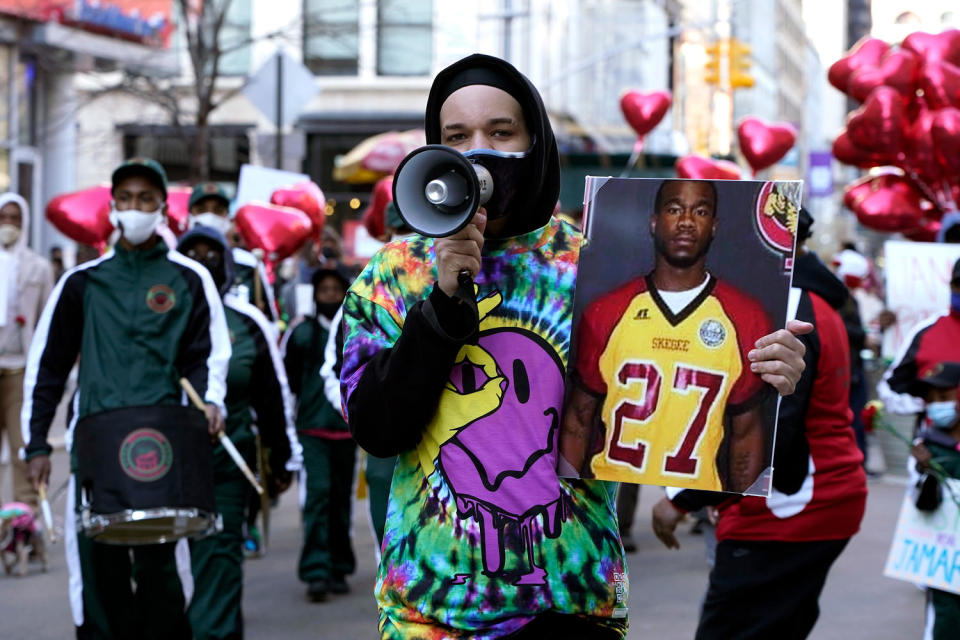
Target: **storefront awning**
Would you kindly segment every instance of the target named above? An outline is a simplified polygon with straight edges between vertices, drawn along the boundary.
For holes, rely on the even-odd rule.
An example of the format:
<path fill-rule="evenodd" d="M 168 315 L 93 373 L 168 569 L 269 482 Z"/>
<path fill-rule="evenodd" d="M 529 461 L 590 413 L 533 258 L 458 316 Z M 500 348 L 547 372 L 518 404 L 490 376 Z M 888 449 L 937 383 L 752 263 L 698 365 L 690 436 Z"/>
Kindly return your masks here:
<path fill-rule="evenodd" d="M 153 75 L 171 76 L 179 74 L 179 67 L 175 51 L 143 45 L 113 37 L 93 33 L 54 22 L 48 22 L 35 25 L 23 44 L 29 46 L 39 46 L 58 49 L 82 56 L 89 56 L 102 64 L 111 65 L 115 63 L 129 69 Z"/>

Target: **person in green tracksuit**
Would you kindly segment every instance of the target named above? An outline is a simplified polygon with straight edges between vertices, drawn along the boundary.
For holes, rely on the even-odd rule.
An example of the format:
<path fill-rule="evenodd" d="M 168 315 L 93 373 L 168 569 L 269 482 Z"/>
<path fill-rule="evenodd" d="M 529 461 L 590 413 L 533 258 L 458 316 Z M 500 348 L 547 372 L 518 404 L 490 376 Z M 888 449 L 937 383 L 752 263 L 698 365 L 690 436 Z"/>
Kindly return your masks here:
<path fill-rule="evenodd" d="M 954 499 L 945 487 L 939 487 L 937 478 L 931 473 L 931 461 L 935 459 L 949 478 L 960 479 L 960 414 L 958 410 L 958 388 L 960 384 L 960 363 L 944 362 L 933 365 L 924 371 L 917 372 L 917 391 L 925 391 L 926 413 L 911 452 L 916 461 L 916 469 L 911 469 L 911 475 L 916 481 L 917 492 L 915 496 L 916 507 L 922 511 L 935 511 L 945 499 Z M 956 639 L 960 623 L 960 594 L 927 587 L 926 634 L 922 637 L 934 640 Z"/>
<path fill-rule="evenodd" d="M 351 498 L 356 452 L 356 446 L 338 407 L 333 407 L 326 397 L 320 370 L 324 363 L 324 352 L 331 327 L 331 321 L 343 300 L 350 281 L 341 271 L 321 268 L 312 277 L 317 314 L 293 325 L 286 333 L 281 347 L 291 389 L 298 397 L 296 425 L 298 435 L 304 450 L 304 459 L 299 478 L 303 524 L 303 540 L 298 573 L 300 580 L 308 584 L 307 597 L 314 602 L 324 601 L 329 593 L 341 594 L 350 591 L 344 577 L 354 572 L 356 562 L 350 538 Z"/>
<path fill-rule="evenodd" d="M 254 306 L 230 291 L 233 281 L 233 264 L 226 240 L 220 232 L 210 227 L 196 225 L 182 237 L 177 248 L 180 252 L 207 267 L 223 299 L 232 352 L 227 373 L 226 432 L 252 468 L 256 458 L 255 436 L 252 430 L 255 414 L 262 445 L 269 450 L 271 494 L 279 494 L 289 486 L 300 459 L 300 447 L 294 432 L 292 417 L 293 409 L 285 374 L 276 345 L 276 334 L 266 317 Z M 242 601 L 243 523 L 249 482 L 219 443 L 214 450 L 215 505 L 223 521 L 223 531 L 213 536 L 191 541 L 191 558 L 195 588 L 188 612 L 196 640 L 237 640 L 243 637 Z"/>
<path fill-rule="evenodd" d="M 46 438 L 67 378 L 79 355 L 78 379 L 67 436 L 68 446 L 97 420 L 117 410 L 187 404 L 178 379 L 186 377 L 207 404 L 208 430 L 212 439 L 224 426 L 223 409 L 230 344 L 222 303 L 211 277 L 204 267 L 166 247 L 155 231 L 166 211 L 167 184 L 164 169 L 152 159 L 138 158 L 126 161 L 112 173 L 111 221 L 122 233 L 117 245 L 98 259 L 75 267 L 60 279 L 44 308 L 29 351 L 25 375 L 22 426 L 31 479 L 36 485 L 49 483 L 51 446 Z M 64 542 L 70 574 L 70 602 L 78 639 L 158 638 L 179 640 L 193 637 L 186 613 L 183 579 L 189 579 L 186 541 L 129 547 L 103 544 L 78 531 L 77 514 L 83 496 L 75 475 L 70 476 Z M 76 472 L 78 460 L 74 449 L 71 456 L 71 471 Z"/>

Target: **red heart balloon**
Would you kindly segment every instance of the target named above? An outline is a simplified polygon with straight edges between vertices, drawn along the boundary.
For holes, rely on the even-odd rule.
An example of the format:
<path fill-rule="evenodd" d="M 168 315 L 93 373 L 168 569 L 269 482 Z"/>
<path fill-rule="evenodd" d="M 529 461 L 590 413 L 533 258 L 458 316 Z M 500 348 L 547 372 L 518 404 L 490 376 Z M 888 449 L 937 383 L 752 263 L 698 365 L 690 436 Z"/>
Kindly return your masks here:
<path fill-rule="evenodd" d="M 393 200 L 393 176 L 387 176 L 376 182 L 372 190 L 370 203 L 362 215 L 362 222 L 371 237 L 387 241 L 386 233 L 385 214 L 386 205 Z"/>
<path fill-rule="evenodd" d="M 921 242 L 930 242 L 935 241 L 938 233 L 941 227 L 941 221 L 937 220 L 926 220 L 918 230 L 910 231 L 904 233 L 905 237 L 911 240 Z"/>
<path fill-rule="evenodd" d="M 865 176 L 849 184 L 844 191 L 843 204 L 856 214 L 859 221 L 867 227 L 883 232 L 902 232 L 915 231 L 921 228 L 922 220 L 927 212 L 932 210 L 932 205 L 923 199 L 922 195 L 904 176 L 896 174 L 885 174 L 877 176 Z"/>
<path fill-rule="evenodd" d="M 861 68 L 878 66 L 882 57 L 890 48 L 888 44 L 882 40 L 866 36 L 856 43 L 844 57 L 832 64 L 828 71 L 828 82 L 842 92 L 847 93 L 849 80 L 854 72 Z"/>
<path fill-rule="evenodd" d="M 311 222 L 313 230 L 313 237 L 318 240 L 321 238 L 326 216 L 325 212 L 326 204 L 324 194 L 318 185 L 311 181 L 306 181 L 272 191 L 270 202 L 277 205 L 298 209 L 307 215 Z"/>
<path fill-rule="evenodd" d="M 741 120 L 737 130 L 739 143 L 741 151 L 755 173 L 772 165 L 784 157 L 796 141 L 796 129 L 788 123 L 776 123 L 768 124 L 755 117 L 746 117 Z"/>
<path fill-rule="evenodd" d="M 905 157 L 902 163 L 905 168 L 917 173 L 920 177 L 929 183 L 935 183 L 943 178 L 943 169 L 936 155 L 936 150 L 932 136 L 932 129 L 934 117 L 937 112 L 923 109 L 916 118 L 903 133 L 903 145 L 905 153 Z"/>
<path fill-rule="evenodd" d="M 930 133 L 937 160 L 947 176 L 952 178 L 951 182 L 956 183 L 960 177 L 960 110 L 950 107 L 934 112 L 930 129 Z"/>
<path fill-rule="evenodd" d="M 189 199 L 192 193 L 192 188 L 184 186 L 172 186 L 168 188 L 167 203 L 167 224 L 173 233 L 178 237 L 187 231 L 189 224 Z"/>
<path fill-rule="evenodd" d="M 915 32 L 907 36 L 902 43 L 902 47 L 917 54 L 928 64 L 945 61 L 960 65 L 960 29 L 950 29 L 936 34 L 921 32 Z"/>
<path fill-rule="evenodd" d="M 885 85 L 894 88 L 905 98 L 912 97 L 916 91 L 920 62 L 916 54 L 904 49 L 890 50 L 882 60 L 879 66 L 873 67 L 863 67 L 853 72 L 848 83 L 849 94 L 857 100 L 862 102 L 867 99 L 872 90 L 879 86 Z"/>
<path fill-rule="evenodd" d="M 646 93 L 633 90 L 623 94 L 620 101 L 621 109 L 625 118 L 630 125 L 641 138 L 651 131 L 664 117 L 672 102 L 671 92 L 665 91 L 657 91 Z"/>
<path fill-rule="evenodd" d="M 950 106 L 960 107 L 960 67 L 946 62 L 938 62 L 924 65 L 920 75 L 920 86 L 923 90 L 925 99 L 930 108 L 935 109 Z"/>
<path fill-rule="evenodd" d="M 678 178 L 688 179 L 717 180 L 737 180 L 741 177 L 739 167 L 733 162 L 722 160 L 714 160 L 695 155 L 689 155 L 678 159 L 675 165 Z"/>
<path fill-rule="evenodd" d="M 865 150 L 891 155 L 899 153 L 902 133 L 906 123 L 906 116 L 903 101 L 898 92 L 891 87 L 881 86 L 873 90 L 862 106 L 848 116 L 847 132 L 852 142 Z"/>
<path fill-rule="evenodd" d="M 100 247 L 108 240 L 114 228 L 109 219 L 109 206 L 112 199 L 110 184 L 104 184 L 79 191 L 56 196 L 46 206 L 46 216 L 49 222 L 62 233 L 76 242 Z"/>
<path fill-rule="evenodd" d="M 889 164 L 893 161 L 892 157 L 882 154 L 865 150 L 854 144 L 850 139 L 848 134 L 845 129 L 837 137 L 834 141 L 832 147 L 833 156 L 839 161 L 843 163 L 861 168 L 869 168 Z"/>
<path fill-rule="evenodd" d="M 236 212 L 235 225 L 246 245 L 252 249 L 257 248 L 264 250 L 267 262 L 275 262 L 291 255 L 301 248 L 310 236 L 312 229 L 310 218 L 303 212 L 295 208 L 253 201 L 243 206 Z"/>

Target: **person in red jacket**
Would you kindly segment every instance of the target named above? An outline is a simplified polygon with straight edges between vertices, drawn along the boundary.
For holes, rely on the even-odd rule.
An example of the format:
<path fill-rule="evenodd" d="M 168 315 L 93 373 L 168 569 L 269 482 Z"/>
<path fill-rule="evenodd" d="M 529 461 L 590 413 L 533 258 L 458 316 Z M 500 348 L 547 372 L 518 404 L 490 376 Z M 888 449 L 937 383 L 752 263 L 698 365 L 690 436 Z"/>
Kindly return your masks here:
<path fill-rule="evenodd" d="M 708 505 L 719 505 L 716 556 L 695 639 L 803 639 L 811 632 L 819 613 L 818 600 L 830 567 L 859 528 L 864 513 L 867 491 L 862 454 L 856 443 L 848 399 L 850 379 L 849 348 L 843 321 L 837 311 L 849 293 L 816 256 L 801 249 L 795 264 L 792 301 L 797 299 L 796 318 L 815 324 L 814 332 L 800 338 L 806 345 L 805 368 L 794 394 L 782 398 L 774 456 L 773 488 L 770 497 L 731 497 L 727 494 L 672 489 L 653 509 L 653 529 L 659 539 L 669 548 L 679 548 L 673 531 L 686 512 Z M 804 210 L 800 217 L 798 240 L 807 239 L 812 220 Z"/>

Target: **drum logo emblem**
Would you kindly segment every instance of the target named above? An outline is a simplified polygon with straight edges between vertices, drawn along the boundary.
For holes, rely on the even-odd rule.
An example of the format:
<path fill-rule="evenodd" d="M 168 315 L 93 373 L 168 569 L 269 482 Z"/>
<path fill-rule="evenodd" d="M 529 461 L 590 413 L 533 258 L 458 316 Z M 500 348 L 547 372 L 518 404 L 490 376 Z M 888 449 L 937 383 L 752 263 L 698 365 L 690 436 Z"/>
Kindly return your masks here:
<path fill-rule="evenodd" d="M 148 291 L 146 297 L 146 303 L 151 310 L 159 314 L 165 313 L 174 307 L 176 300 L 175 292 L 168 286 L 163 284 L 158 284 L 151 287 Z"/>
<path fill-rule="evenodd" d="M 126 474 L 136 480 L 146 482 L 152 481 L 162 478 L 170 470 L 173 457 L 172 448 L 167 438 L 161 432 L 148 428 L 142 428 L 132 432 L 125 437 L 121 445 L 119 458 L 121 467 Z"/>

